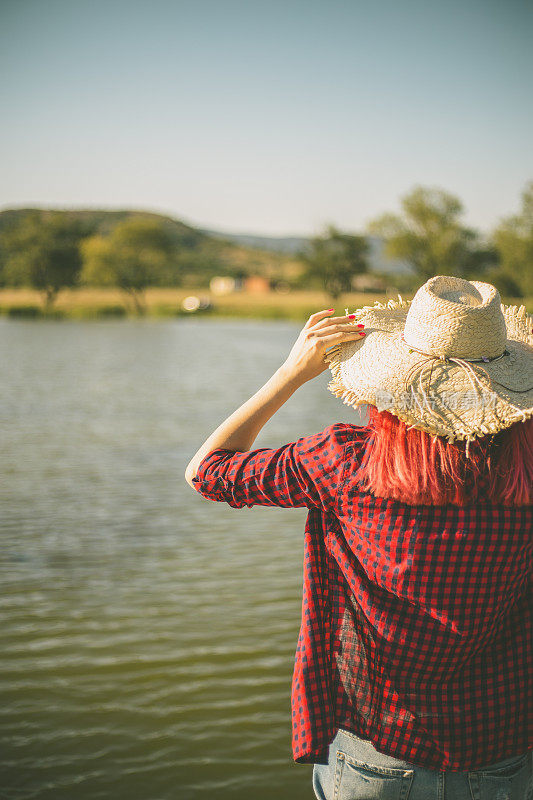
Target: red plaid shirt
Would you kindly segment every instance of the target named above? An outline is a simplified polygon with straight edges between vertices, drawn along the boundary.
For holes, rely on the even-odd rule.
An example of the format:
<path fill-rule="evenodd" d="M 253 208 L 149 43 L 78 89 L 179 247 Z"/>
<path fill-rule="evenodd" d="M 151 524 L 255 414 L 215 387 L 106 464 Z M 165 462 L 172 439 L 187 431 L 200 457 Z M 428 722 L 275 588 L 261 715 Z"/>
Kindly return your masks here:
<path fill-rule="evenodd" d="M 293 758 L 300 763 L 327 763 L 328 746 L 340 726 L 371 742 L 379 751 L 430 769 L 467 771 L 520 754 L 533 747 L 531 566 L 533 507 L 507 507 L 486 503 L 467 506 L 412 506 L 359 491 L 355 477 L 367 440 L 367 429 L 342 423 L 274 449 L 262 448 L 249 451 L 213 450 L 202 460 L 193 483 L 200 495 L 239 508 L 257 505 L 309 508 L 305 530 L 302 616 L 292 684 Z"/>

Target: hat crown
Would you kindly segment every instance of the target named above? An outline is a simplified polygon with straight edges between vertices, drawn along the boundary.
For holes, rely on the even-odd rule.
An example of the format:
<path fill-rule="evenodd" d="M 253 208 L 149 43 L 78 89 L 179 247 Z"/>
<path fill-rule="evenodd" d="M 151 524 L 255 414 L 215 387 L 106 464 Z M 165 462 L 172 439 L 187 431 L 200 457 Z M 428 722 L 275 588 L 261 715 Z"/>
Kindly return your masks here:
<path fill-rule="evenodd" d="M 507 338 L 505 318 L 502 309 L 500 296 L 496 288 L 490 284 L 478 281 L 469 281 L 451 276 L 435 276 L 427 281 L 416 293 L 410 305 L 405 322 L 404 341 L 409 345 L 429 355 L 470 359 L 493 358 L 499 356 L 504 352 Z"/>

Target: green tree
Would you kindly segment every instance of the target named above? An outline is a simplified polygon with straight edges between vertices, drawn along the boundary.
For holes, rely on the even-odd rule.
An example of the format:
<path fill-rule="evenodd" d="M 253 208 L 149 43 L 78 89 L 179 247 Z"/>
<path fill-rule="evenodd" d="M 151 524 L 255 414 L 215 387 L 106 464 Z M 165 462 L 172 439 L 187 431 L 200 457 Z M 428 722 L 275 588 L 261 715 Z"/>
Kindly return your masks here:
<path fill-rule="evenodd" d="M 81 258 L 79 248 L 79 243 L 84 231 L 82 224 L 61 212 L 42 212 L 35 210 L 23 217 L 18 224 L 3 233 L 1 246 L 3 265 L 3 281 L 9 285 L 24 285 L 33 287 L 43 294 L 46 311 L 50 310 L 60 290 L 64 288 L 76 285 L 81 268 Z"/>
<path fill-rule="evenodd" d="M 352 290 L 352 278 L 357 275 L 366 272 L 368 268 L 367 259 L 368 245 L 365 237 L 341 232 L 333 225 L 329 225 L 323 235 L 311 239 L 309 252 L 300 252 L 299 256 L 305 265 L 302 281 L 316 281 L 320 283 L 328 294 L 335 302 L 341 294 Z"/>
<path fill-rule="evenodd" d="M 522 208 L 519 214 L 503 219 L 493 234 L 493 242 L 500 255 L 501 263 L 501 282 L 508 287 L 509 293 L 524 296 L 533 294 L 533 180 L 526 185 L 522 195 Z"/>
<path fill-rule="evenodd" d="M 440 189 L 417 186 L 401 199 L 402 215 L 387 213 L 372 221 L 369 226 L 369 231 L 385 239 L 385 252 L 389 257 L 403 259 L 410 263 L 420 277 L 425 280 L 437 274 L 451 274 L 465 278 L 480 277 L 486 269 L 497 263 L 497 253 L 492 245 L 483 243 L 476 231 L 463 225 L 461 221 L 463 207 L 459 198 Z"/>
<path fill-rule="evenodd" d="M 136 313 L 141 314 L 146 311 L 145 289 L 149 286 L 158 284 L 162 273 L 166 274 L 171 263 L 175 260 L 177 252 L 175 240 L 164 225 L 152 218 L 134 217 L 118 224 L 108 236 L 97 235 L 86 238 L 81 245 L 83 260 L 83 267 L 80 278 L 81 282 L 91 285 L 110 285 L 118 287 L 131 299 Z"/>

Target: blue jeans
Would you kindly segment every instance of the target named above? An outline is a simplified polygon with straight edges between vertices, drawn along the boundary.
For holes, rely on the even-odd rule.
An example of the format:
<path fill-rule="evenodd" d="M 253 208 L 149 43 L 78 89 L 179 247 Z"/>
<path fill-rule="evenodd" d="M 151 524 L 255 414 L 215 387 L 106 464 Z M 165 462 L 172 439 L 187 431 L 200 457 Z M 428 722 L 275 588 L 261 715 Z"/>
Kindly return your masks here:
<path fill-rule="evenodd" d="M 317 799 L 322 800 L 527 800 L 533 799 L 533 750 L 501 761 L 484 768 L 465 772 L 442 771 L 426 769 L 381 753 L 375 749 L 372 743 L 340 729 L 329 747 L 329 763 L 325 765 L 314 764 L 313 773 L 313 786 Z"/>

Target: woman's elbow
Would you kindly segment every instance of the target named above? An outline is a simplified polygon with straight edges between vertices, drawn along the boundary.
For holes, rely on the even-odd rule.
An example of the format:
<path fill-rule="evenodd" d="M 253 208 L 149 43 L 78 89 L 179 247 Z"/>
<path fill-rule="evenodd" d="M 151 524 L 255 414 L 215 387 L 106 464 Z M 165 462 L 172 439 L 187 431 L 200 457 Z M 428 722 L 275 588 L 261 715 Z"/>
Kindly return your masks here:
<path fill-rule="evenodd" d="M 186 469 L 184 474 L 186 482 L 193 488 L 195 488 L 193 483 L 193 479 L 196 475 L 197 470 L 189 464 Z"/>

